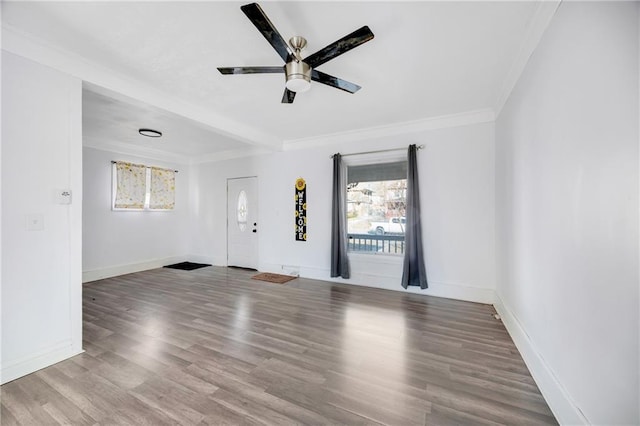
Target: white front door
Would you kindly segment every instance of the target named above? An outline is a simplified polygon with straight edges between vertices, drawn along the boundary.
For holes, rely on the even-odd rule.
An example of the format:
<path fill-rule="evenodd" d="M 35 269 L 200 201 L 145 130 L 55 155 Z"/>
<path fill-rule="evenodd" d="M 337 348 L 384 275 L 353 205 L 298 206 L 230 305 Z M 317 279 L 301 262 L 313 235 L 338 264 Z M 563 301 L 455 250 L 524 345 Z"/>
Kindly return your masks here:
<path fill-rule="evenodd" d="M 227 179 L 227 265 L 254 269 L 258 268 L 258 243 L 257 228 L 258 208 L 257 177 Z"/>

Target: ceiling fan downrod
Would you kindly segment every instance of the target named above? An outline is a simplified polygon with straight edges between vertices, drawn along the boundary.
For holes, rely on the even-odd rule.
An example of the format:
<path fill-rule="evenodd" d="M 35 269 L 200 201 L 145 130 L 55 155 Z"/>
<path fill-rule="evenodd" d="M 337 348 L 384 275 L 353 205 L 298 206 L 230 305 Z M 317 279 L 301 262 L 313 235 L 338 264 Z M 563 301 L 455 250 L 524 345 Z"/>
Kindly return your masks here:
<path fill-rule="evenodd" d="M 285 72 L 286 86 L 290 91 L 297 92 L 305 92 L 310 89 L 311 75 L 311 66 L 302 60 L 300 53 L 307 45 L 307 41 L 304 37 L 298 36 L 290 37 L 289 43 L 294 51 L 294 58 L 285 64 Z"/>

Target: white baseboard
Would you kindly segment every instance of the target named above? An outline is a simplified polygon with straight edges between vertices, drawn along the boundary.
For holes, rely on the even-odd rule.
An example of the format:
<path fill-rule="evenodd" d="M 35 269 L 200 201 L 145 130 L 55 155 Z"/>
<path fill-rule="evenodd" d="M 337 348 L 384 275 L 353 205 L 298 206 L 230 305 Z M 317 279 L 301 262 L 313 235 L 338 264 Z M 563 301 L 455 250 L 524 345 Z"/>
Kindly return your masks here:
<path fill-rule="evenodd" d="M 216 266 L 227 266 L 226 258 L 222 257 L 210 256 L 190 254 L 187 257 L 189 261 L 206 264 L 210 264 Z"/>
<path fill-rule="evenodd" d="M 53 347 L 46 349 L 26 358 L 10 362 L 9 365 L 4 365 L 0 371 L 0 384 L 4 384 L 64 360 L 83 352 L 85 351 L 76 349 L 70 341 L 66 341 Z"/>
<path fill-rule="evenodd" d="M 184 262 L 187 258 L 187 256 L 175 256 L 165 258 L 153 259 L 141 262 L 122 265 L 117 265 L 109 267 L 92 270 L 83 271 L 82 278 L 83 283 L 94 281 L 121 275 L 143 271 L 162 267 L 163 266 L 175 263 Z"/>
<path fill-rule="evenodd" d="M 491 288 L 484 288 L 465 284 L 453 283 L 430 280 L 428 284 L 430 288 L 423 290 L 417 287 L 410 287 L 406 290 L 401 287 L 396 282 L 395 285 L 401 288 L 396 290 L 432 296 L 459 300 L 485 304 L 493 304 L 495 297 L 495 290 Z"/>
<path fill-rule="evenodd" d="M 514 342 L 537 385 L 559 423 L 563 425 L 586 425 L 591 424 L 584 415 L 555 375 L 550 367 L 536 348 L 535 344 L 530 339 L 526 331 L 511 310 L 504 303 L 499 294 L 496 293 L 494 306 Z"/>
<path fill-rule="evenodd" d="M 264 272 L 280 274 L 295 276 L 300 276 L 300 267 L 296 265 L 292 265 L 270 264 L 260 263 L 257 269 L 261 272 Z"/>
<path fill-rule="evenodd" d="M 259 271 L 294 275 L 289 272 L 295 270 L 300 277 L 352 285 L 364 286 L 402 292 L 461 300 L 486 304 L 493 304 L 495 299 L 495 293 L 494 289 L 461 284 L 436 281 L 429 281 L 429 288 L 424 290 L 417 287 L 410 287 L 406 290 L 401 287 L 399 276 L 391 274 L 357 272 L 353 271 L 350 279 L 346 280 L 341 278 L 331 278 L 329 269 L 300 266 L 261 263 Z"/>

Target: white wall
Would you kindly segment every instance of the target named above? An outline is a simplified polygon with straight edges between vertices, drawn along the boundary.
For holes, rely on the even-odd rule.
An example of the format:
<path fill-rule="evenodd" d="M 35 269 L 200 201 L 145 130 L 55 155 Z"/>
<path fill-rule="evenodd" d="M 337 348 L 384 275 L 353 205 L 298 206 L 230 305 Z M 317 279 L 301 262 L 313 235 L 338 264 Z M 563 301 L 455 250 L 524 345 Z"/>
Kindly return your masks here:
<path fill-rule="evenodd" d="M 2 225 L 2 197 L 0 197 L 0 321 L 3 317 L 2 316 Z M 2 118 L 0 120 L 0 192 L 1 194 L 2 180 L 2 150 L 1 146 L 2 122 Z M 0 376 L 1 376 L 1 372 L 3 363 L 2 358 L 2 327 L 0 323 Z M 2 59 L 3 55 L 0 54 L 0 72 L 2 69 Z M 0 99 L 2 99 L 2 85 L 0 81 Z M 1 118 L 2 108 L 2 102 L 0 102 L 0 118 Z M 1 377 L 0 378 L 0 383 L 2 383 Z"/>
<path fill-rule="evenodd" d="M 226 178 L 258 175 L 259 183 L 259 270 L 275 272 L 297 268 L 301 276 L 329 280 L 331 187 L 332 163 L 330 155 L 336 152 L 349 153 L 399 147 L 406 148 L 410 143 L 425 144 L 425 149 L 418 152 L 427 272 L 430 288 L 425 291 L 409 288 L 415 292 L 493 303 L 495 279 L 494 242 L 494 133 L 493 122 L 435 130 L 426 130 L 419 133 L 317 148 L 294 150 L 216 163 L 194 165 L 192 171 L 192 252 L 198 259 L 220 265 L 226 265 Z M 377 255 L 351 256 L 352 278 L 346 282 L 404 291 L 400 286 L 401 259 Z M 308 189 L 308 242 L 295 242 L 293 230 L 294 218 L 293 186 L 297 177 L 306 178 Z"/>
<path fill-rule="evenodd" d="M 496 122 L 496 204 L 498 279 L 498 308 L 548 402 L 561 423 L 639 424 L 638 283 L 638 136 L 638 3 L 565 2 L 561 6 Z"/>
<path fill-rule="evenodd" d="M 2 352 L 1 381 L 6 382 L 81 352 L 82 329 L 81 300 L 82 153 L 81 146 L 81 81 L 25 59 L 3 51 L 2 56 L 2 286 Z M 71 189 L 74 197 L 70 206 L 57 204 L 54 197 L 56 190 Z M 27 230 L 28 217 L 42 224 L 42 230 Z"/>
<path fill-rule="evenodd" d="M 83 151 L 83 180 L 84 192 L 82 249 L 83 253 L 83 278 L 84 282 L 157 267 L 185 260 L 189 245 L 188 183 L 189 171 L 187 166 L 169 163 L 85 147 Z M 180 170 L 176 175 L 176 205 L 173 211 L 111 211 L 112 189 L 112 161 L 125 161 Z"/>

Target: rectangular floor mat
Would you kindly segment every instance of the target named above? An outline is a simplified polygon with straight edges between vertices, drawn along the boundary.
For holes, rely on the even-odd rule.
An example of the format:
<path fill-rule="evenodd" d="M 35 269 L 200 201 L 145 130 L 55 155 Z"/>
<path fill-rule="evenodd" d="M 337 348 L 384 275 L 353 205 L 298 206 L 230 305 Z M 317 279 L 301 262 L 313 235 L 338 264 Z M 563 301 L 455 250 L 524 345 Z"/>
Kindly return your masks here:
<path fill-rule="evenodd" d="M 250 277 L 253 279 L 272 283 L 283 284 L 298 277 L 293 276 L 285 275 L 270 273 L 261 273 Z"/>
<path fill-rule="evenodd" d="M 204 264 L 189 262 L 180 262 L 182 263 L 178 263 L 170 265 L 164 266 L 164 268 L 178 269 L 183 270 L 193 270 L 205 267 L 211 266 L 213 265 L 208 264 Z"/>

